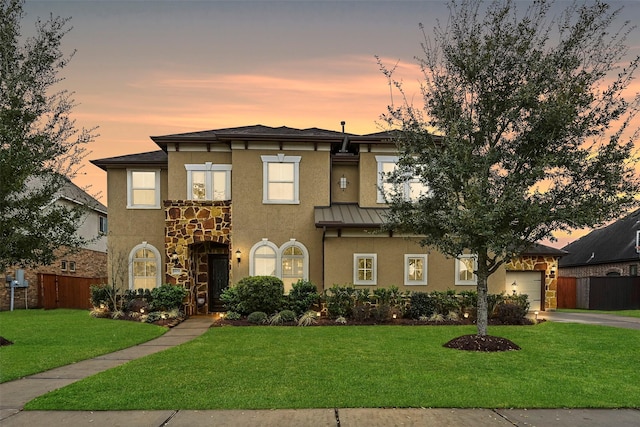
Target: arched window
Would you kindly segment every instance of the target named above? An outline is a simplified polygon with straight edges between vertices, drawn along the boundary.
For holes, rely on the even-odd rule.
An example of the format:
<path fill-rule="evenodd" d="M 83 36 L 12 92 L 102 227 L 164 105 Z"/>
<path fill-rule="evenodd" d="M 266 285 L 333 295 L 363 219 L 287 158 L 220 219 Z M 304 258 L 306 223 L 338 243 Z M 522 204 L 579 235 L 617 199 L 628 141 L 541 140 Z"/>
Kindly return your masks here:
<path fill-rule="evenodd" d="M 145 242 L 134 247 L 129 256 L 129 289 L 136 290 L 141 288 L 146 289 L 152 289 L 160 286 L 161 277 L 160 272 L 160 255 L 157 249 Z"/>
<path fill-rule="evenodd" d="M 281 256 L 281 278 L 283 281 L 285 290 L 285 294 L 288 294 L 292 287 L 292 285 L 301 279 L 308 279 L 308 253 L 306 247 L 302 244 L 293 239 L 281 246 L 280 250 Z"/>
<path fill-rule="evenodd" d="M 280 278 L 284 284 L 285 294 L 287 294 L 294 283 L 301 279 L 308 280 L 308 264 L 309 256 L 306 247 L 301 243 L 293 239 L 279 247 L 265 238 L 263 239 L 251 248 L 249 273 L 251 276 L 264 275 L 274 276 Z"/>
<path fill-rule="evenodd" d="M 277 246 L 265 238 L 260 242 L 256 243 L 251 249 L 250 254 L 250 276 L 266 275 L 279 277 L 278 264 L 278 250 Z"/>

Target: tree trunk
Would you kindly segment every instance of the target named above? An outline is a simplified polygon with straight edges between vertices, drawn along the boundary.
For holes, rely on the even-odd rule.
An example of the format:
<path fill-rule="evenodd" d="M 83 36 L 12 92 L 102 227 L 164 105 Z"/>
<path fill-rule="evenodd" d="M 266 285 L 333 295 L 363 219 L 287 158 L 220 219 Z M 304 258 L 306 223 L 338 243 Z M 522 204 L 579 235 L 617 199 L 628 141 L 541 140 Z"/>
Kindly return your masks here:
<path fill-rule="evenodd" d="M 488 285 L 488 270 L 486 262 L 487 257 L 486 254 L 480 253 L 478 254 L 477 279 L 477 291 L 478 295 L 477 306 L 477 334 L 481 336 L 487 336 L 488 320 L 488 307 L 487 303 Z"/>

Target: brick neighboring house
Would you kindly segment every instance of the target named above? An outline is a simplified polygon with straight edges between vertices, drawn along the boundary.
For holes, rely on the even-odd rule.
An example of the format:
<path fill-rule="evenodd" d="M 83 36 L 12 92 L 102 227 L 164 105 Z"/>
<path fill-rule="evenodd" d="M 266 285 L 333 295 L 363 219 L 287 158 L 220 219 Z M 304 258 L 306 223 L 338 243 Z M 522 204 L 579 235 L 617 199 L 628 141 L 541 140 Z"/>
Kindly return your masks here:
<path fill-rule="evenodd" d="M 160 150 L 95 160 L 93 164 L 107 171 L 110 231 L 109 236 L 109 273 L 124 265 L 121 282 L 131 289 L 152 288 L 164 283 L 179 284 L 189 290 L 187 309 L 189 314 L 213 312 L 223 309 L 219 297 L 222 290 L 248 275 L 273 275 L 283 279 L 286 291 L 299 279 L 310 280 L 322 291 L 336 284 L 372 288 L 396 285 L 403 291 L 472 290 L 476 287 L 473 254 L 462 254 L 456 260 L 418 244 L 421 237 L 379 232 L 387 206 L 381 189 L 388 188 L 384 174 L 394 169 L 399 158 L 396 147 L 388 133 L 361 135 L 315 128 L 301 129 L 257 125 L 151 137 Z M 489 280 L 489 291 L 495 293 L 516 291 L 530 294 L 533 309 L 555 308 L 557 259 L 564 253 L 552 248 L 536 246 L 532 252 L 492 275 Z M 409 179 L 404 186 L 404 194 L 415 194 L 423 184 Z"/>
<path fill-rule="evenodd" d="M 559 269 L 561 277 L 573 277 L 578 278 L 612 276 L 637 276 L 640 263 L 640 209 L 633 212 L 603 228 L 597 229 L 564 247 L 563 250 L 567 251 L 568 255 L 562 258 L 559 265 Z"/>
<path fill-rule="evenodd" d="M 91 240 L 89 244 L 77 251 L 70 252 L 68 248 L 62 247 L 57 250 L 58 257 L 52 264 L 38 267 L 25 269 L 25 279 L 29 281 L 29 288 L 14 288 L 14 309 L 31 308 L 36 308 L 40 306 L 38 283 L 38 274 L 54 274 L 63 276 L 82 277 L 107 277 L 107 208 L 101 203 L 74 184 L 68 181 L 53 199 L 53 203 L 66 205 L 81 204 L 88 207 L 88 212 L 76 232 L 81 236 Z M 4 279 L 8 274 L 15 279 L 18 266 L 12 266 L 3 273 L 4 286 L 0 286 L 0 311 L 10 310 L 10 289 Z"/>

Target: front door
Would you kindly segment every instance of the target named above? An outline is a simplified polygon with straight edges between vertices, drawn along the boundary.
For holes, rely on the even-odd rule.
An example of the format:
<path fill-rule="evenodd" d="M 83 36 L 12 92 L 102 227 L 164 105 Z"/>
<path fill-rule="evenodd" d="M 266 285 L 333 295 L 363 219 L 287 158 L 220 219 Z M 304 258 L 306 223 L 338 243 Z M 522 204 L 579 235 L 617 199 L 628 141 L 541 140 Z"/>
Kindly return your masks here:
<path fill-rule="evenodd" d="M 210 254 L 208 257 L 208 288 L 209 312 L 217 312 L 224 311 L 224 306 L 220 298 L 220 296 L 223 290 L 228 287 L 229 273 L 229 260 L 227 254 Z"/>

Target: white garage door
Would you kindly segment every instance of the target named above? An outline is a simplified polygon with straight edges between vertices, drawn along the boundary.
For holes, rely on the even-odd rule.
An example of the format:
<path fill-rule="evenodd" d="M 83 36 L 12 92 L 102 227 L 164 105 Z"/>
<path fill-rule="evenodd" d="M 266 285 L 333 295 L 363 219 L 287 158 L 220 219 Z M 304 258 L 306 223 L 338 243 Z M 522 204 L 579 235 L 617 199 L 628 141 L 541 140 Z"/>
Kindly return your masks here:
<path fill-rule="evenodd" d="M 542 275 L 540 271 L 534 271 L 532 272 L 507 272 L 505 288 L 507 294 L 512 294 L 514 289 L 513 285 L 514 281 L 517 285 L 516 288 L 517 294 L 527 294 L 530 305 L 530 311 L 536 311 L 541 309 L 541 277 Z"/>

